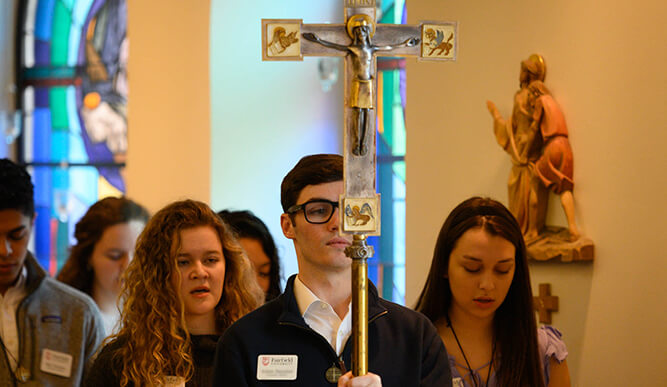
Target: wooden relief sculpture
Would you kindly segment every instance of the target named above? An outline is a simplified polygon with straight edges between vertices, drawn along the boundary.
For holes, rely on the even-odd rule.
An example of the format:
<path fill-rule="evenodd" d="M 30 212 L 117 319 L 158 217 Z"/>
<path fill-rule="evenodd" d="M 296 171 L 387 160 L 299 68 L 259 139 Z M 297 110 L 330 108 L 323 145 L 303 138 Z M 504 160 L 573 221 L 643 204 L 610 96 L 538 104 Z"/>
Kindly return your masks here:
<path fill-rule="evenodd" d="M 543 57 L 534 53 L 527 59 L 521 62 L 520 81 L 520 88 L 515 94 L 512 114 L 508 119 L 504 119 L 493 102 L 487 100 L 487 107 L 493 118 L 495 136 L 498 143 L 509 155 L 513 164 L 508 183 L 509 206 L 522 228 L 530 257 L 539 260 L 560 259 L 561 261 L 592 260 L 594 251 L 592 240 L 581 237 L 575 220 L 573 168 L 573 155 L 568 138 L 568 131 L 563 112 L 544 83 L 546 72 L 546 66 Z M 567 228 L 544 225 L 550 191 L 559 196 L 568 224 Z"/>

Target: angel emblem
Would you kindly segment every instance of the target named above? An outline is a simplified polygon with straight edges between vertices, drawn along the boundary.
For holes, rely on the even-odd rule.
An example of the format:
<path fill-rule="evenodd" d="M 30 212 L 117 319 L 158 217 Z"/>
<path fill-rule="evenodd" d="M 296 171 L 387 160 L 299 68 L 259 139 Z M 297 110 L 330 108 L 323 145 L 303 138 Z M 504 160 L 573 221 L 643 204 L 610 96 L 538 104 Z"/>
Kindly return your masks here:
<path fill-rule="evenodd" d="M 432 55 L 437 49 L 441 51 L 435 55 L 448 55 L 453 46 L 451 42 L 453 38 L 453 34 L 451 32 L 446 42 L 444 39 L 444 33 L 442 30 L 438 30 L 434 31 L 431 27 L 425 33 L 425 37 L 429 40 L 428 44 L 431 49 L 428 55 Z"/>
<path fill-rule="evenodd" d="M 287 34 L 285 28 L 279 26 L 274 29 L 273 34 L 272 41 L 269 43 L 268 48 L 272 55 L 276 55 L 284 52 L 289 46 L 298 41 L 298 39 L 296 36 L 296 31 Z"/>
<path fill-rule="evenodd" d="M 359 206 L 354 205 L 352 207 L 348 204 L 345 209 L 345 214 L 347 218 L 348 223 L 353 226 L 363 226 L 367 224 L 373 217 L 372 210 L 368 203 L 364 203 L 360 210 Z"/>

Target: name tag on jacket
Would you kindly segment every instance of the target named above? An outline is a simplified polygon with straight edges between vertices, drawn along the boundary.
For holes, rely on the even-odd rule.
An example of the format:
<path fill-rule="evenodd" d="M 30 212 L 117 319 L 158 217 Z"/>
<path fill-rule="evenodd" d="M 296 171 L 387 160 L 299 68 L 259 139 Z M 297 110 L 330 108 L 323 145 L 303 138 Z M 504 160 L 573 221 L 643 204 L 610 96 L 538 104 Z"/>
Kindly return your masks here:
<path fill-rule="evenodd" d="M 257 371 L 257 380 L 296 380 L 297 375 L 298 357 L 297 355 L 270 355 L 267 354 L 258 356 Z"/>
<path fill-rule="evenodd" d="M 72 356 L 66 353 L 56 351 L 48 349 L 43 349 L 42 352 L 40 367 L 41 371 L 47 373 L 69 378 L 71 376 L 72 360 Z"/>

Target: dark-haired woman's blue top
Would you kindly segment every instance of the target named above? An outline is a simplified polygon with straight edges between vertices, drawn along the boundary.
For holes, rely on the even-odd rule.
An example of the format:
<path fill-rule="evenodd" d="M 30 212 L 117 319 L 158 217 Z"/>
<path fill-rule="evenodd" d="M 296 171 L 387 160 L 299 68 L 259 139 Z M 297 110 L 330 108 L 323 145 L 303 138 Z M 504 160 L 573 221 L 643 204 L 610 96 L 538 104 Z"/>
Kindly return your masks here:
<path fill-rule="evenodd" d="M 549 385 L 550 375 L 550 360 L 553 358 L 560 363 L 566 358 L 568 354 L 566 346 L 563 340 L 561 339 L 562 335 L 560 331 L 550 326 L 543 326 L 538 329 L 537 335 L 538 343 L 538 351 L 543 368 L 542 368 L 545 381 L 545 385 Z M 457 363 L 452 355 L 448 355 L 452 377 L 453 387 L 474 387 L 468 382 L 469 378 L 464 379 L 459 372 L 457 365 L 465 370 L 468 366 Z M 491 374 L 486 384 L 483 383 L 479 370 L 486 367 L 490 364 L 487 363 L 477 369 L 473 370 L 473 375 L 477 381 L 477 385 L 485 385 L 488 387 L 498 387 L 495 373 Z"/>

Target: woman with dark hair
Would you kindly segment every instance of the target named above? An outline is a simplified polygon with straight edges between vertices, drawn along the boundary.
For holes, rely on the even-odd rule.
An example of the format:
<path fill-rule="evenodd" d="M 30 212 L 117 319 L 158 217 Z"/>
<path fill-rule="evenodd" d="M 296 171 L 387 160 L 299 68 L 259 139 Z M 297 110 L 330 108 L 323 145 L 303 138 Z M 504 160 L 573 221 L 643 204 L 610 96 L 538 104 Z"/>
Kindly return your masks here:
<path fill-rule="evenodd" d="M 232 323 L 261 304 L 263 300 L 263 293 L 254 280 L 252 268 L 230 230 L 205 203 L 189 200 L 172 203 L 159 211 L 151 218 L 138 240 L 135 256 L 125 272 L 122 293 L 121 325 L 118 333 L 110 337 L 93 364 L 85 382 L 86 386 L 145 386 L 152 385 L 175 386 L 210 386 L 212 382 L 213 361 L 218 338 Z"/>
<path fill-rule="evenodd" d="M 254 267 L 256 274 L 258 283 L 265 293 L 267 302 L 281 294 L 281 277 L 279 257 L 275 243 L 268 229 L 264 223 L 250 211 L 234 211 L 224 210 L 217 213 L 221 218 L 231 226 L 237 237 L 240 243 Z"/>
<path fill-rule="evenodd" d="M 436 326 L 450 355 L 450 366 L 455 386 L 475 387 L 486 386 L 570 386 L 569 373 L 565 359 L 567 351 L 558 331 L 550 327 L 537 328 L 533 307 L 525 244 L 517 221 L 502 204 L 492 199 L 473 197 L 459 204 L 449 215 L 439 233 L 429 274 L 424 288 L 417 302 L 416 309 L 426 315 Z"/>
<path fill-rule="evenodd" d="M 121 286 L 121 275 L 132 258 L 136 240 L 149 218 L 149 213 L 144 207 L 125 197 L 107 197 L 93 204 L 75 226 L 75 237 L 77 242 L 71 249 L 68 259 L 57 276 L 58 280 L 75 288 L 91 296 L 99 307 L 104 321 L 105 332 L 108 336 L 117 322 L 120 314 L 117 306 L 117 302 Z"/>

